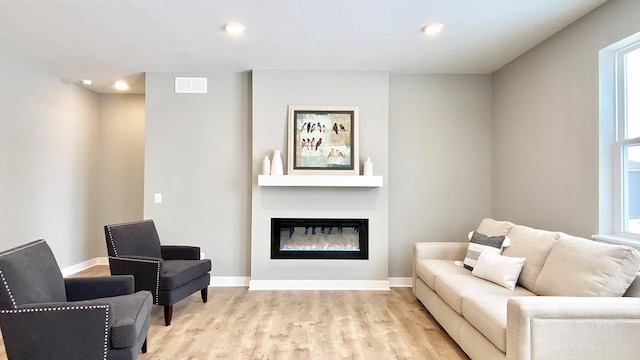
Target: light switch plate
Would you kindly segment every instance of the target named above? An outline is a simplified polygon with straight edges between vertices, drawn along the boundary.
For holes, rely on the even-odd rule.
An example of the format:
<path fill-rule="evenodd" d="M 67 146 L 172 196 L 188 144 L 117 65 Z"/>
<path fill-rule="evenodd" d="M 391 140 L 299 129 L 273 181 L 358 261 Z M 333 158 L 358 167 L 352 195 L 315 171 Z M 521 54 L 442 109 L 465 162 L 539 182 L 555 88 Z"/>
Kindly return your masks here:
<path fill-rule="evenodd" d="M 154 196 L 154 202 L 157 203 L 161 203 L 162 201 L 162 194 L 160 193 L 155 193 Z"/>

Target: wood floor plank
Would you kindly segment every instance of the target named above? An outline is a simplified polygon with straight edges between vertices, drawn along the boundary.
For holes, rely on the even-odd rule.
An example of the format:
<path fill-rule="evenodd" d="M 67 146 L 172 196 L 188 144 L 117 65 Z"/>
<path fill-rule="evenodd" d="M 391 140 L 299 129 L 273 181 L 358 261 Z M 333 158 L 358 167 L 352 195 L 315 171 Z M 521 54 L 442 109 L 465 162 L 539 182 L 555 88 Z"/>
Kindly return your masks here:
<path fill-rule="evenodd" d="M 409 288 L 394 288 L 389 291 L 250 291 L 246 288 L 210 288 L 208 303 L 202 303 L 199 292 L 175 304 L 172 326 L 164 326 L 162 306 L 153 306 L 152 323 L 148 336 L 148 353 L 140 355 L 139 360 L 252 360 L 403 359 L 464 360 L 469 359 L 416 299 Z M 73 276 L 100 276 L 109 274 L 108 266 L 97 266 Z M 0 360 L 7 359 L 3 344 L 0 344 Z"/>

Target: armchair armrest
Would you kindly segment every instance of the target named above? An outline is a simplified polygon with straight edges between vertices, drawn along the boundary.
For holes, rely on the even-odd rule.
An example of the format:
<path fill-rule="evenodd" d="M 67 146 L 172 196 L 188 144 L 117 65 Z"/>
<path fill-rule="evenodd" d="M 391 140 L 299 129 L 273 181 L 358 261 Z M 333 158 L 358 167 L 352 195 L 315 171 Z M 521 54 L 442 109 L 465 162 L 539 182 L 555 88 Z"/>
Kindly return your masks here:
<path fill-rule="evenodd" d="M 200 247 L 193 246 L 171 245 L 162 245 L 161 248 L 162 256 L 164 260 L 200 260 Z"/>
<path fill-rule="evenodd" d="M 58 303 L 45 303 L 43 304 L 32 304 L 15 309 L 0 310 L 0 324 L 8 358 L 42 359 L 68 359 L 72 360 L 103 359 L 109 346 L 111 324 L 110 306 L 106 304 Z"/>
<path fill-rule="evenodd" d="M 67 298 L 68 301 L 76 301 L 100 298 L 131 294 L 135 291 L 134 277 L 130 275 L 119 275 L 115 276 L 91 277 L 69 278 L 64 278 Z"/>
<path fill-rule="evenodd" d="M 135 280 L 135 291 L 146 290 L 151 292 L 153 297 L 154 303 L 157 304 L 159 292 L 159 279 L 164 270 L 164 260 L 159 258 L 139 256 L 131 256 L 130 255 L 117 257 L 109 256 L 110 271 L 112 275 L 133 275 Z"/>
<path fill-rule="evenodd" d="M 638 353 L 637 345 L 640 341 L 640 298 L 618 297 L 569 297 L 534 296 L 530 297 L 514 297 L 507 302 L 507 360 L 562 359 L 604 359 L 614 357 L 618 359 L 637 359 Z"/>

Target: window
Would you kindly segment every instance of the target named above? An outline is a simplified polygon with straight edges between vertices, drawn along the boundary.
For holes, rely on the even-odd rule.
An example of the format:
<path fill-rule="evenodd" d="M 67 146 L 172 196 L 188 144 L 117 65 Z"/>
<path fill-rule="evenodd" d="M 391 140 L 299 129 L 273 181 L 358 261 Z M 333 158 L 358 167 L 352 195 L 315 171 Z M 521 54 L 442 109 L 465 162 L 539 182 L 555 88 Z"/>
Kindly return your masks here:
<path fill-rule="evenodd" d="M 615 205 L 614 228 L 617 235 L 628 236 L 640 236 L 640 41 L 619 50 L 615 53 L 616 101 L 616 134 L 614 168 L 614 182 L 616 189 L 614 193 Z"/>

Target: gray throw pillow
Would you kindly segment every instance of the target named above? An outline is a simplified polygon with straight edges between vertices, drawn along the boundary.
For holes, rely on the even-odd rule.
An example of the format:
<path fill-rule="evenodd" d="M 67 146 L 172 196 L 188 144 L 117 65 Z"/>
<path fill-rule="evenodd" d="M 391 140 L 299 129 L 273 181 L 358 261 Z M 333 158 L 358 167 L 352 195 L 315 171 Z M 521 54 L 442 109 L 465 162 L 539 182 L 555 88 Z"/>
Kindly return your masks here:
<path fill-rule="evenodd" d="M 504 240 L 509 239 L 505 236 L 488 236 L 475 231 L 470 234 L 470 240 L 463 264 L 464 267 L 469 270 L 473 270 L 481 252 L 487 252 L 501 255 L 503 246 L 507 246 Z"/>

